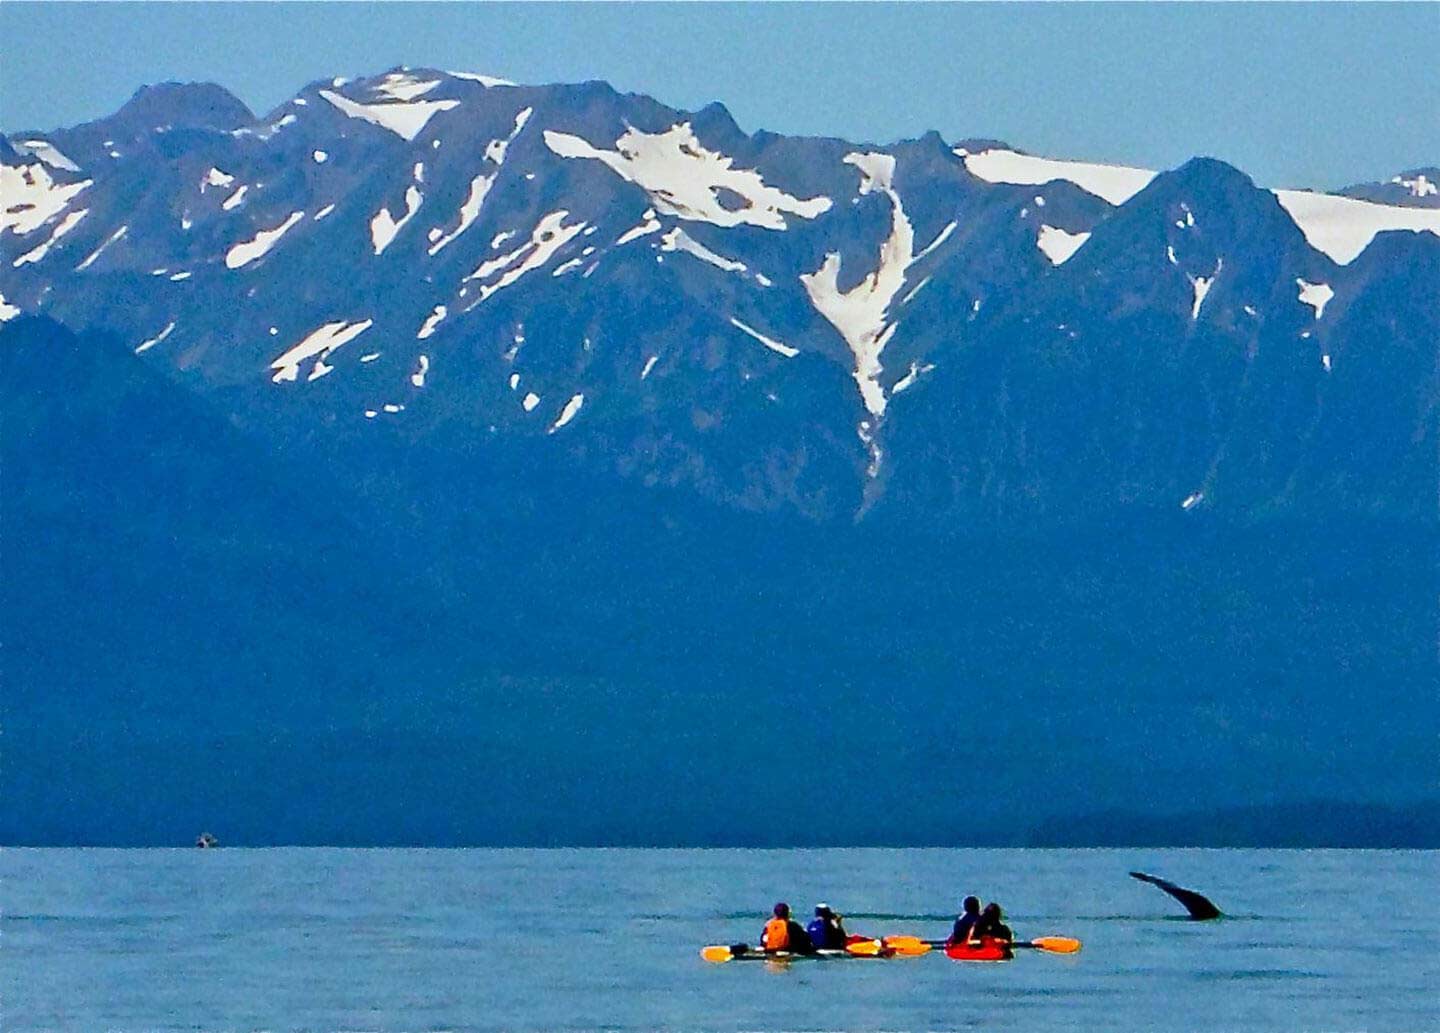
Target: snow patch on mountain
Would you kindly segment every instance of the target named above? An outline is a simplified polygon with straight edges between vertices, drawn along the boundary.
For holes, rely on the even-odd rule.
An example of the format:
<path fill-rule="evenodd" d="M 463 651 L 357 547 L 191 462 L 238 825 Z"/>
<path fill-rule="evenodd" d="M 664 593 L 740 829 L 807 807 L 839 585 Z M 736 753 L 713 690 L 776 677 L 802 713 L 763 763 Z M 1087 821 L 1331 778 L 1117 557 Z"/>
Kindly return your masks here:
<path fill-rule="evenodd" d="M 688 220 L 709 222 L 724 227 L 751 225 L 774 230 L 786 230 L 786 213 L 812 220 L 832 208 L 828 197 L 800 199 L 766 183 L 758 170 L 733 168 L 734 159 L 706 148 L 695 135 L 690 123 L 684 121 L 661 133 L 653 134 L 631 127 L 615 142 L 615 151 L 597 148 L 579 136 L 548 130 L 543 135 L 548 148 L 563 158 L 599 160 L 624 179 L 643 188 L 658 211 Z M 722 204 L 721 189 L 732 202 L 738 196 L 741 204 Z"/>
<path fill-rule="evenodd" d="M 360 104 L 332 91 L 321 89 L 320 95 L 345 115 L 371 123 L 394 133 L 409 142 L 413 142 L 436 114 L 458 107 L 460 102 L 455 100 L 417 101 L 370 104 Z"/>
<path fill-rule="evenodd" d="M 1042 224 L 1037 239 L 1037 246 L 1055 266 L 1061 265 L 1070 258 L 1092 235 L 1088 232 L 1072 233 L 1060 228 Z"/>
<path fill-rule="evenodd" d="M 513 130 L 506 138 L 491 140 L 485 149 L 485 157 L 497 166 L 503 166 L 509 147 L 522 132 L 533 112 L 533 108 L 528 107 L 518 112 L 515 118 Z"/>
<path fill-rule="evenodd" d="M 1113 205 L 1121 205 L 1147 186 L 1157 174 L 1152 170 L 1037 157 L 999 148 L 972 153 L 960 147 L 954 152 L 962 158 L 968 171 L 984 181 L 997 184 L 1038 185 L 1057 180 L 1068 181 Z"/>
<path fill-rule="evenodd" d="M 855 358 L 853 374 L 867 411 L 877 418 L 885 412 L 886 396 L 878 378 L 882 370 L 880 357 L 896 326 L 886 322 L 887 310 L 904 285 L 906 269 L 917 259 L 914 250 L 914 233 L 899 196 L 892 184 L 896 158 L 887 154 L 851 152 L 843 161 L 857 167 L 861 172 L 860 194 L 880 191 L 890 199 L 892 210 L 892 230 L 881 246 L 878 267 L 845 293 L 837 287 L 842 255 L 830 251 L 817 271 L 799 276 L 815 308 L 842 336 Z"/>
<path fill-rule="evenodd" d="M 1418 174 L 1413 178 L 1407 179 L 1400 175 L 1392 177 L 1390 182 L 1401 186 L 1409 190 L 1411 196 L 1417 199 L 1435 195 L 1440 192 L 1440 186 L 1430 180 L 1423 174 Z"/>
<path fill-rule="evenodd" d="M 498 291 L 513 284 L 529 272 L 542 267 L 566 244 L 584 230 L 587 224 L 583 221 L 568 225 L 563 222 L 570 212 L 562 209 L 548 214 L 541 219 L 532 231 L 530 239 L 520 247 L 506 254 L 484 262 L 464 279 L 485 281 L 500 273 L 498 279 L 480 285 L 478 297 L 465 308 L 467 312 Z M 469 288 L 462 288 L 460 294 L 464 298 Z"/>
<path fill-rule="evenodd" d="M 65 210 L 76 197 L 93 183 L 88 179 L 71 184 L 63 184 L 56 181 L 42 163 L 28 163 L 17 166 L 0 163 L 0 233 L 9 230 L 20 236 L 29 234 Z"/>
<path fill-rule="evenodd" d="M 8 321 L 21 314 L 21 309 L 7 302 L 3 292 L 0 292 L 0 323 Z"/>
<path fill-rule="evenodd" d="M 427 375 L 430 367 L 430 361 L 427 355 L 421 354 L 418 358 L 416 369 L 412 373 L 410 377 L 411 384 L 416 388 L 423 388 L 425 384 Z"/>
<path fill-rule="evenodd" d="M 434 334 L 439 324 L 447 316 L 447 307 L 443 305 L 437 305 L 426 319 L 418 331 L 416 336 L 418 340 L 427 339 Z"/>
<path fill-rule="evenodd" d="M 242 185 L 222 202 L 222 210 L 226 211 L 230 211 L 237 207 L 243 202 L 248 191 L 248 185 Z"/>
<path fill-rule="evenodd" d="M 457 78 L 478 82 L 488 88 L 503 87 L 516 87 L 516 83 L 500 78 L 472 72 L 451 71 L 446 73 Z"/>
<path fill-rule="evenodd" d="M 1334 297 L 1334 291 L 1329 285 L 1322 283 L 1310 283 L 1302 278 L 1297 278 L 1296 283 L 1299 288 L 1298 300 L 1314 308 L 1314 316 L 1316 320 L 1320 319 L 1327 304 Z"/>
<path fill-rule="evenodd" d="M 776 352 L 787 358 L 792 358 L 800 354 L 798 349 L 788 346 L 761 333 L 736 318 L 732 317 L 730 323 L 771 350 Z M 642 380 L 655 360 L 653 356 L 642 373 Z"/>
<path fill-rule="evenodd" d="M 405 197 L 406 208 L 403 215 L 396 219 L 387 207 L 382 207 L 370 221 L 370 232 L 374 254 L 378 256 L 390 245 L 404 226 L 411 220 L 421 207 L 423 196 L 415 184 L 407 186 Z"/>
<path fill-rule="evenodd" d="M 174 329 L 176 325 L 176 321 L 171 321 L 160 331 L 154 336 L 144 341 L 134 349 L 135 354 L 142 354 L 152 348 L 166 339 Z"/>
<path fill-rule="evenodd" d="M 393 101 L 412 102 L 440 85 L 440 80 L 422 80 L 404 73 L 390 73 L 372 89 L 375 94 Z"/>
<path fill-rule="evenodd" d="M 271 362 L 270 367 L 275 372 L 271 379 L 273 383 L 293 382 L 298 379 L 300 365 L 311 358 L 316 358 L 316 365 L 309 379 L 313 379 L 324 374 L 315 372 L 323 368 L 327 372 L 330 367 L 324 367 L 324 360 L 337 349 L 360 335 L 371 327 L 373 320 L 366 319 L 362 321 L 339 320 L 326 323 L 310 333 L 298 343 Z"/>
<path fill-rule="evenodd" d="M 48 141 L 41 138 L 13 142 L 14 149 L 18 152 L 31 155 L 53 168 L 65 171 L 79 173 L 82 169 Z"/>
<path fill-rule="evenodd" d="M 616 245 L 620 246 L 660 230 L 662 225 L 655 215 L 654 209 L 647 209 L 642 216 L 642 222 L 628 230 L 616 240 Z"/>
<path fill-rule="evenodd" d="M 1387 205 L 1335 195 L 1292 190 L 1276 190 L 1274 194 L 1312 246 L 1342 265 L 1347 265 L 1366 249 L 1378 232 L 1402 230 L 1433 233 L 1440 237 L 1440 210 Z"/>
<path fill-rule="evenodd" d="M 668 252 L 684 252 L 720 269 L 732 272 L 746 272 L 746 266 L 740 262 L 720 255 L 701 244 L 679 227 L 675 227 L 663 236 L 660 243 L 661 250 Z"/>
<path fill-rule="evenodd" d="M 104 252 L 110 245 L 125 237 L 129 229 L 128 225 L 123 225 L 108 237 L 87 257 L 75 267 L 76 271 L 83 271 L 93 264 Z"/>
<path fill-rule="evenodd" d="M 82 209 L 68 214 L 57 224 L 48 238 L 35 248 L 19 257 L 12 263 L 13 267 L 18 268 L 27 264 L 38 262 L 46 256 L 53 245 L 72 230 L 88 213 L 89 209 Z"/>
<path fill-rule="evenodd" d="M 584 401 L 584 393 L 577 393 L 568 400 L 556 420 L 547 432 L 552 434 L 566 425 L 579 413 Z"/>
<path fill-rule="evenodd" d="M 258 231 L 254 238 L 237 244 L 230 248 L 225 257 L 226 266 L 231 269 L 238 269 L 261 258 L 270 251 L 291 228 L 304 217 L 303 211 L 294 211 L 281 223 L 273 228 Z"/>

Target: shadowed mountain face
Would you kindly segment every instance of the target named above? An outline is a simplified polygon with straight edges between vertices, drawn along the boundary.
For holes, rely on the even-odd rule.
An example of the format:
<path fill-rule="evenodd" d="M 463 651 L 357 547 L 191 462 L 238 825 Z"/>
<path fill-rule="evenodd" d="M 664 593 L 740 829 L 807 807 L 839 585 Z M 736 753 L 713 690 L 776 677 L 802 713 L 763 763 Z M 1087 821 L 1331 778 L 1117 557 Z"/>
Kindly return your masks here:
<path fill-rule="evenodd" d="M 1164 173 L 1032 158 L 993 141 L 922 139 L 882 147 L 744 133 L 718 104 L 691 115 L 599 85 L 520 87 L 436 72 L 317 83 L 259 121 L 217 86 L 151 86 L 113 116 L 72 129 L 0 136 L 6 675 L 5 842 L 189 842 L 203 826 L 227 842 L 1014 842 L 1080 814 L 1160 815 L 1323 798 L 1400 805 L 1433 793 L 1440 627 L 1440 213 L 1396 199 L 1274 192 L 1210 158 Z"/>

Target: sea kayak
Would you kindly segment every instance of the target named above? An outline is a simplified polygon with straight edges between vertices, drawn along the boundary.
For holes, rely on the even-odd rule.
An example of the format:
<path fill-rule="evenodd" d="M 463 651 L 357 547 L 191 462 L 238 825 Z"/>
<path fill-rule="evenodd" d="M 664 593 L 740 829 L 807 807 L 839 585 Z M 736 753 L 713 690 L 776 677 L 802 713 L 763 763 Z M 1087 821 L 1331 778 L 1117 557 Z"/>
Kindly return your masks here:
<path fill-rule="evenodd" d="M 718 963 L 733 961 L 763 961 L 788 962 L 800 960 L 831 960 L 888 958 L 896 955 L 894 951 L 884 950 L 873 953 L 855 953 L 845 950 L 823 949 L 810 953 L 797 953 L 785 951 L 768 951 L 743 944 L 737 944 L 732 946 L 716 945 L 708 946 L 701 951 L 701 956 L 707 961 Z"/>
<path fill-rule="evenodd" d="M 1014 956 L 1009 946 L 1001 941 L 987 938 L 976 944 L 967 943 L 947 945 L 944 949 L 946 954 L 951 960 L 969 962 L 995 962 L 1011 960 Z"/>

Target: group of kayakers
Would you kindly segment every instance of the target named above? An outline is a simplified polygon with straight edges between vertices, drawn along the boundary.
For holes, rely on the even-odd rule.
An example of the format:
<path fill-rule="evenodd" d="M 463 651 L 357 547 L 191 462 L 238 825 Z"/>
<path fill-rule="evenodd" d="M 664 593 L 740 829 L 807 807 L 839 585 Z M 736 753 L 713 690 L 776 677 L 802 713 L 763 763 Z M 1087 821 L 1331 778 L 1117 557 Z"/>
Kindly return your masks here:
<path fill-rule="evenodd" d="M 792 918 L 789 904 L 781 902 L 774 906 L 772 916 L 765 924 L 761 937 L 762 950 L 772 953 L 812 954 L 820 950 L 845 950 L 848 942 L 864 938 L 850 936 L 844 927 L 842 918 L 826 902 L 815 905 L 813 920 L 804 928 Z M 978 898 L 969 895 L 963 901 L 961 914 L 956 918 L 951 934 L 945 942 L 948 946 L 996 942 L 1007 944 L 1013 942 L 1013 933 L 1003 920 L 1003 911 L 998 903 L 989 903 L 982 909 Z"/>
<path fill-rule="evenodd" d="M 780 902 L 773 907 L 773 916 L 766 924 L 762 932 L 761 947 L 768 952 L 809 953 L 819 950 L 844 950 L 849 937 L 844 928 L 842 918 L 826 903 L 818 903 L 814 909 L 815 917 L 806 928 L 792 919 L 788 903 Z"/>
<path fill-rule="evenodd" d="M 1003 921 L 1002 907 L 993 901 L 981 909 L 979 898 L 968 895 L 962 903 L 962 913 L 956 918 L 950 937 L 946 940 L 947 945 L 973 944 L 982 942 L 988 939 L 1008 943 L 1014 942 L 1012 931 Z"/>

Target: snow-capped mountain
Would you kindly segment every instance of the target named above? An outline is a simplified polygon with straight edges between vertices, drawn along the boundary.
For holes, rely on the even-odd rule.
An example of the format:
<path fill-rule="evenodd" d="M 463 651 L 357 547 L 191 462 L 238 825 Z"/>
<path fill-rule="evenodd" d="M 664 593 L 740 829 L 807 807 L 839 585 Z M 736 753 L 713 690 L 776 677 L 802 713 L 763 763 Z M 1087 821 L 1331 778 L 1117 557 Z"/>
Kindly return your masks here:
<path fill-rule="evenodd" d="M 319 81 L 259 120 L 219 86 L 147 86 L 116 114 L 78 127 L 0 135 L 0 322 L 7 750 L 0 841 L 71 841 L 77 819 L 159 843 L 174 822 L 256 842 L 770 842 L 822 814 L 833 842 L 1015 842 L 1029 822 L 1112 807 L 1159 814 L 1265 800 L 1411 801 L 1432 791 L 1440 525 L 1440 220 L 1430 167 L 1332 194 L 1258 184 L 1225 162 L 1199 157 L 1167 172 L 1034 156 L 1000 140 L 923 138 L 882 145 L 743 132 L 718 103 L 690 113 L 596 83 L 526 87 L 472 74 L 400 69 L 367 79 Z M 993 751 L 989 779 L 939 761 L 984 739 Z M 783 800 L 775 794 L 774 757 L 826 757 L 785 771 Z"/>
<path fill-rule="evenodd" d="M 1078 377 L 1122 389 L 1092 349 L 1125 326 L 1122 351 L 1174 379 L 1163 399 L 1131 396 L 1136 412 L 1155 416 L 1141 446 L 1172 457 L 1163 468 L 1086 471 L 1087 480 L 1145 505 L 1232 505 L 1241 512 L 1352 479 L 1342 457 L 1290 456 L 1268 481 L 1230 490 L 1225 464 L 1240 385 L 1259 404 L 1301 391 L 1311 402 L 1262 435 L 1331 434 L 1324 422 L 1383 355 L 1364 355 L 1395 319 L 1392 298 L 1381 326 L 1355 322 L 1374 283 L 1366 249 L 1385 247 L 1429 288 L 1440 282 L 1440 211 L 1424 207 L 1431 181 L 1418 172 L 1391 183 L 1415 204 L 1257 187 L 1222 162 L 1194 162 L 1172 173 L 1033 157 L 988 140 L 945 144 L 937 135 L 883 147 L 742 132 L 719 104 L 688 114 L 602 85 L 523 87 L 476 75 L 400 70 L 367 79 L 315 83 L 260 121 L 217 86 L 147 87 L 112 117 L 68 130 L 11 133 L 4 151 L 5 211 L 0 230 L 0 288 L 7 313 L 42 313 L 75 328 L 106 328 L 201 392 L 224 392 L 239 419 L 291 436 L 297 422 L 321 425 L 331 441 L 399 423 L 412 441 L 438 422 L 461 424 L 479 439 L 551 435 L 605 464 L 747 507 L 849 517 L 885 499 L 888 477 L 949 478 L 933 455 L 956 445 L 945 415 L 985 381 L 967 371 L 990 352 L 1042 379 L 1054 370 L 1038 353 L 1064 355 Z M 1202 425 L 1168 418 L 1186 377 L 1219 377 L 1188 403 L 1206 410 Z M 1429 485 L 1415 495 L 1350 498 L 1351 505 L 1436 513 Z M 1069 497 L 1065 463 L 1013 475 Z M 1419 304 L 1401 334 L 1434 339 L 1433 305 Z M 1048 384 L 1046 399 L 1070 394 L 1064 383 Z M 960 458 L 973 472 L 998 459 Z M 1425 436 L 1419 424 L 1395 429 L 1401 437 Z M 995 398 L 972 400 L 994 418 Z M 1007 406 L 1005 420 L 1037 418 Z"/>

